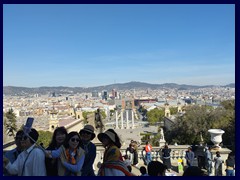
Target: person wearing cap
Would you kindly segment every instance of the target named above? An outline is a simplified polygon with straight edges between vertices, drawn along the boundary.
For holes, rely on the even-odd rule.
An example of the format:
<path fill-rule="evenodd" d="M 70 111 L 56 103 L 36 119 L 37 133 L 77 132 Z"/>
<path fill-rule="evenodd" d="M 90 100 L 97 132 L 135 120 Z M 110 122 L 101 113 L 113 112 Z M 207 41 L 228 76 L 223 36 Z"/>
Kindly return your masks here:
<path fill-rule="evenodd" d="M 5 157 L 3 157 L 3 164 L 4 166 L 10 174 L 16 174 L 19 176 L 46 176 L 45 159 L 45 155 L 42 149 L 38 148 L 35 143 L 38 140 L 39 134 L 36 130 L 32 128 L 28 134 L 23 135 L 21 141 L 21 145 L 25 150 L 19 154 L 16 160 L 12 163 Z"/>
<path fill-rule="evenodd" d="M 91 142 L 95 137 L 96 136 L 94 132 L 94 127 L 91 125 L 85 125 L 84 128 L 79 131 L 80 136 L 81 140 L 80 148 L 81 146 L 85 151 L 85 158 L 84 163 L 82 169 L 82 176 L 95 176 L 94 169 L 93 171 L 93 166 L 96 156 L 96 145 Z"/>
<path fill-rule="evenodd" d="M 126 165 L 123 160 L 122 155 L 120 151 L 121 145 L 120 139 L 116 132 L 112 129 L 109 129 L 103 133 L 99 133 L 98 136 L 99 141 L 102 142 L 103 145 L 105 149 L 104 153 L 103 162 L 98 164 L 99 169 L 98 176 L 130 176 L 134 175 L 130 172 L 129 171 Z"/>

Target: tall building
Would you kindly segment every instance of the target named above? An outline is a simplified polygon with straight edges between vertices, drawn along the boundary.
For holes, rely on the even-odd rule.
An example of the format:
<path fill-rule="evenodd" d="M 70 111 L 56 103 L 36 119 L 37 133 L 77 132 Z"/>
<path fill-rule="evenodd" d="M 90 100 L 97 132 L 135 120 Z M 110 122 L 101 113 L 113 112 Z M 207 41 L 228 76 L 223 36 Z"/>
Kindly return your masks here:
<path fill-rule="evenodd" d="M 105 89 L 103 92 L 102 98 L 103 100 L 107 100 L 108 97 L 108 93 Z"/>
<path fill-rule="evenodd" d="M 98 94 L 98 92 L 97 91 L 93 91 L 92 93 L 92 97 L 99 97 Z"/>

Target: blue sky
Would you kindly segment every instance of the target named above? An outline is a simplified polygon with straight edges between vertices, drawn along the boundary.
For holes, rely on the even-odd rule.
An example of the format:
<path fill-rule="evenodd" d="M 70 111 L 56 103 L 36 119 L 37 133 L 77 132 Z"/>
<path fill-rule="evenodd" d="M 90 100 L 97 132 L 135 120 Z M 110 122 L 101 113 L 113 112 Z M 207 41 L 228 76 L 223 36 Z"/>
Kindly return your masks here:
<path fill-rule="evenodd" d="M 166 83 L 173 83 L 195 85 L 224 85 L 235 82 L 235 8 L 233 4 L 207 4 L 198 5 L 182 4 L 170 5 L 164 4 L 106 5 L 102 4 L 96 5 L 81 4 L 77 5 L 64 4 L 60 5 L 30 5 L 22 4 L 16 5 L 4 4 L 3 9 L 3 85 L 30 87 L 51 86 L 87 87 L 136 81 L 159 84 Z"/>

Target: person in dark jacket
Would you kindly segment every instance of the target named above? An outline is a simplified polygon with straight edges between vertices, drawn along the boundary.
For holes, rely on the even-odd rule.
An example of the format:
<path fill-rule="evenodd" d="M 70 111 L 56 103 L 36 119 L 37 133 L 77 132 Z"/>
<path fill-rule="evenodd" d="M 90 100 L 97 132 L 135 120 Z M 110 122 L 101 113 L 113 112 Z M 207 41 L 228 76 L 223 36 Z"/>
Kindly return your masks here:
<path fill-rule="evenodd" d="M 85 150 L 85 158 L 84 163 L 82 169 L 82 176 L 95 176 L 94 169 L 93 171 L 93 166 L 96 156 L 96 145 L 91 142 L 95 137 L 96 136 L 94 132 L 94 127 L 91 125 L 85 125 L 83 129 L 79 132 L 81 140 L 82 140 L 80 146 L 81 147 Z"/>
<path fill-rule="evenodd" d="M 171 156 L 170 155 L 171 149 L 168 148 L 168 144 L 167 146 L 166 144 L 162 150 L 162 156 L 163 164 L 167 166 L 168 172 L 170 168 L 171 170 Z"/>
<path fill-rule="evenodd" d="M 187 165 L 188 167 L 193 166 L 194 158 L 195 154 L 194 156 L 194 152 L 193 152 L 191 147 L 188 147 L 188 151 L 187 149 L 185 157 L 186 159 Z"/>
<path fill-rule="evenodd" d="M 235 176 L 235 159 L 232 153 L 231 152 L 228 156 L 227 160 L 225 161 L 226 169 L 226 176 Z"/>
<path fill-rule="evenodd" d="M 61 145 L 63 145 L 66 139 L 68 133 L 67 132 L 66 128 L 62 126 L 63 127 L 57 127 L 54 131 L 53 136 L 51 142 L 46 150 L 54 150 L 58 149 Z M 53 159 L 49 158 L 45 158 L 45 162 L 47 174 L 47 176 L 58 176 L 58 170 L 59 162 L 60 164 L 59 158 Z"/>

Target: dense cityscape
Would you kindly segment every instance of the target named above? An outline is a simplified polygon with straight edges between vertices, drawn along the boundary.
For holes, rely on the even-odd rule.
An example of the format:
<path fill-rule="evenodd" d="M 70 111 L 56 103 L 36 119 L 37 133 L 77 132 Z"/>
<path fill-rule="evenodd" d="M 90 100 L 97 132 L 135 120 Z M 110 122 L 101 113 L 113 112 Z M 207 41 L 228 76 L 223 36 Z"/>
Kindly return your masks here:
<path fill-rule="evenodd" d="M 98 91 L 94 90 L 93 92 L 72 94 L 58 94 L 54 92 L 50 92 L 47 94 L 27 94 L 20 96 L 16 96 L 4 95 L 3 102 L 3 112 L 7 112 L 11 108 L 16 115 L 18 128 L 25 123 L 27 116 L 35 117 L 34 126 L 40 130 L 49 130 L 49 121 L 52 111 L 56 109 L 60 124 L 64 119 L 64 123 L 70 123 L 77 119 L 70 112 L 76 109 L 83 111 L 92 112 L 99 108 L 104 111 L 107 116 L 106 119 L 110 121 L 110 111 L 122 106 L 122 101 L 133 102 L 134 104 L 133 108 L 137 110 L 141 104 L 148 110 L 158 107 L 163 107 L 167 101 L 171 107 L 177 107 L 178 103 L 182 105 L 191 105 L 195 104 L 200 105 L 209 105 L 215 107 L 219 106 L 220 102 L 226 100 L 235 99 L 235 88 L 229 87 L 212 86 L 212 87 L 185 90 L 181 90 L 169 88 L 155 89 L 153 90 L 149 88 L 145 89 L 134 89 L 124 90 L 112 89 L 112 91 Z"/>

